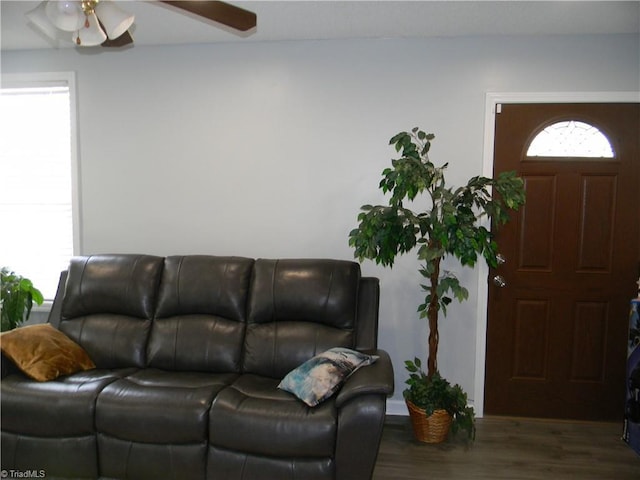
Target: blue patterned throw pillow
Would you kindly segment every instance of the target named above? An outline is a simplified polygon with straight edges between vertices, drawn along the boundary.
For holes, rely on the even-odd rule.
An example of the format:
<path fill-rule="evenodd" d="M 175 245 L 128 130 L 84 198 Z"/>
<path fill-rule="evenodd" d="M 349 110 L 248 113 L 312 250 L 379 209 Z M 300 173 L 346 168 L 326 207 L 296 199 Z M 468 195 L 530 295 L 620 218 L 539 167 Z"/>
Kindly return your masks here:
<path fill-rule="evenodd" d="M 343 347 L 334 347 L 310 359 L 295 369 L 288 373 L 277 387 L 293 394 L 309 406 L 315 406 L 333 395 L 347 379 L 351 375 L 361 367 L 372 364 L 379 358 L 375 355 L 369 355 Z"/>

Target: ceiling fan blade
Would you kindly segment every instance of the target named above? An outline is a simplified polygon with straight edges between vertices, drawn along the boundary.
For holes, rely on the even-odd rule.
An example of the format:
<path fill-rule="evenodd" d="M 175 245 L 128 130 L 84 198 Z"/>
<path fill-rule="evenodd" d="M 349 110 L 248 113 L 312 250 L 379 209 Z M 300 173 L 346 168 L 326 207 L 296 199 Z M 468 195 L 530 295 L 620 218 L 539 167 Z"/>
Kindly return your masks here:
<path fill-rule="evenodd" d="M 247 31 L 256 26 L 257 22 L 256 14 L 252 12 L 222 1 L 168 1 L 160 0 L 161 2 L 184 10 L 241 31 Z"/>
<path fill-rule="evenodd" d="M 107 47 L 122 47 L 133 43 L 133 39 L 128 31 L 127 31 L 115 39 L 108 39 L 103 42 L 100 46 Z"/>

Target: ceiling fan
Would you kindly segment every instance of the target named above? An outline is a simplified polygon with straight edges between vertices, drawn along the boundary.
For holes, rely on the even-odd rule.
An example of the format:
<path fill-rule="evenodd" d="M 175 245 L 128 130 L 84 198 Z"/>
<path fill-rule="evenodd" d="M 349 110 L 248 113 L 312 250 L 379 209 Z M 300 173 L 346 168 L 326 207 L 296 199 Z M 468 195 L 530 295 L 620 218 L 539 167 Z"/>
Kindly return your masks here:
<path fill-rule="evenodd" d="M 123 10 L 110 0 L 45 0 L 26 14 L 27 18 L 51 38 L 59 38 L 60 31 L 71 32 L 74 43 L 78 46 L 85 47 L 89 46 L 120 47 L 134 43 L 129 30 L 134 21 L 134 16 Z M 255 27 L 257 23 L 256 14 L 223 1 L 170 1 L 156 0 L 157 3 L 167 4 L 195 15 L 221 24 L 239 31 L 245 32 Z"/>

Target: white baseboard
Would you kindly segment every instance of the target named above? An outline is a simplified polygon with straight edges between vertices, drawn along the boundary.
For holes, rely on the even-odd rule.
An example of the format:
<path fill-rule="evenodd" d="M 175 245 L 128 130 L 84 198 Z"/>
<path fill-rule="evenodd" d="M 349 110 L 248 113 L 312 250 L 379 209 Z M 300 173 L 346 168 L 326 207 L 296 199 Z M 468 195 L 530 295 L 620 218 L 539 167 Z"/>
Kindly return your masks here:
<path fill-rule="evenodd" d="M 404 400 L 396 400 L 390 399 L 392 400 L 387 400 L 386 409 L 386 414 L 389 415 L 408 416 L 408 411 Z"/>
<path fill-rule="evenodd" d="M 404 416 L 408 416 L 409 414 L 406 404 L 404 400 L 395 400 L 391 399 L 386 401 L 386 415 Z M 476 412 L 476 418 L 482 418 L 483 415 Z M 474 406 L 473 402 L 469 402 L 469 406 Z"/>

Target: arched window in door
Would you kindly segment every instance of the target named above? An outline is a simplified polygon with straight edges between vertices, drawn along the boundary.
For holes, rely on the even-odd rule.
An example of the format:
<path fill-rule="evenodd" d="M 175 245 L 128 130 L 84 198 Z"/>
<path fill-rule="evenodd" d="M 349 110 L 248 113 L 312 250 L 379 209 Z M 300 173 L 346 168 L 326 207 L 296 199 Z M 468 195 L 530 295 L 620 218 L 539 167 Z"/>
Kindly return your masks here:
<path fill-rule="evenodd" d="M 571 120 L 558 122 L 548 126 L 538 133 L 530 144 L 527 153 L 527 157 L 578 157 L 601 158 L 614 158 L 614 153 L 610 143 L 604 134 L 597 128 L 589 124 L 579 121 Z"/>

